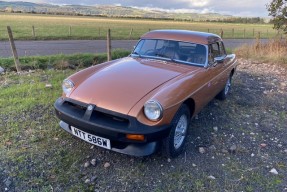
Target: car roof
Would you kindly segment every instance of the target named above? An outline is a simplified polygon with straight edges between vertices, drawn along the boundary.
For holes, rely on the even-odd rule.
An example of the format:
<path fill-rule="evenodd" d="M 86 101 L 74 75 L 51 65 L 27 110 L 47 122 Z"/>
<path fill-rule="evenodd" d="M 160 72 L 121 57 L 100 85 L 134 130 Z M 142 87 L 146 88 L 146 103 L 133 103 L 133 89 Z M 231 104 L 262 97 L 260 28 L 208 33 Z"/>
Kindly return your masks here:
<path fill-rule="evenodd" d="M 218 35 L 210 33 L 194 31 L 184 30 L 155 30 L 147 33 L 142 36 L 141 39 L 163 39 L 179 41 L 190 42 L 201 44 L 209 44 L 217 42 L 222 40 Z"/>

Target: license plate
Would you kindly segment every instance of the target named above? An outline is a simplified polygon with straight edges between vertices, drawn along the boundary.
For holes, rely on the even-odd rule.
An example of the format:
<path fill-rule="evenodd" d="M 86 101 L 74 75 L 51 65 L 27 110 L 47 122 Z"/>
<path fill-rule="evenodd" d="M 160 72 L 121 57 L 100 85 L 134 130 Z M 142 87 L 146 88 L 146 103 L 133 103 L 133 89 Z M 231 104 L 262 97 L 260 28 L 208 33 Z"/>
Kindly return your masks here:
<path fill-rule="evenodd" d="M 77 137 L 92 144 L 108 149 L 111 149 L 110 140 L 105 138 L 100 137 L 83 131 L 72 126 L 71 125 L 72 134 Z"/>

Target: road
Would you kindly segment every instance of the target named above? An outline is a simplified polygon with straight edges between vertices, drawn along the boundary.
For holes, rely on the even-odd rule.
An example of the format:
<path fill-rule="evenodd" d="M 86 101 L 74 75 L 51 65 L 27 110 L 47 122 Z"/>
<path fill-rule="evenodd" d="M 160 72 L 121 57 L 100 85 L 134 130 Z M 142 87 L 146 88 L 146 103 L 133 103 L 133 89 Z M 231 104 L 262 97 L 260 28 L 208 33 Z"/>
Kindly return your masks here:
<path fill-rule="evenodd" d="M 16 46 L 17 50 L 19 56 L 27 56 L 46 55 L 63 54 L 86 53 L 102 53 L 106 52 L 106 40 L 56 40 L 54 41 L 15 41 Z M 132 50 L 135 44 L 136 46 L 137 40 L 112 40 L 112 49 L 121 48 L 129 50 Z M 252 39 L 225 39 L 224 41 L 227 48 L 233 49 L 240 46 L 244 44 L 251 44 L 256 40 Z M 11 53 L 10 43 L 7 41 L 0 41 L 0 57 L 12 57 L 12 51 Z M 266 42 L 268 40 L 263 38 L 262 42 Z"/>

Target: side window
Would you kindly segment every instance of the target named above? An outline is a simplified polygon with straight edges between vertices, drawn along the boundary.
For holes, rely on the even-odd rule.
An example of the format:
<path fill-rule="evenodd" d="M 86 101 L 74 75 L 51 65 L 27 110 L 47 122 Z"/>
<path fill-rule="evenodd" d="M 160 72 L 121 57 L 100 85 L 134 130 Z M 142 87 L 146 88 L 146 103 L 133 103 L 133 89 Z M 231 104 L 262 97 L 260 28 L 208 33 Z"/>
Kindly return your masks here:
<path fill-rule="evenodd" d="M 222 42 L 215 42 L 217 43 L 210 44 L 209 47 L 209 63 L 213 63 L 214 62 L 214 58 L 217 57 L 225 56 L 226 54 L 226 52 L 224 46 Z"/>
<path fill-rule="evenodd" d="M 213 58 L 220 56 L 220 51 L 219 44 L 218 43 L 214 43 L 210 45 L 212 46 L 212 52 Z"/>
<path fill-rule="evenodd" d="M 212 45 L 210 45 L 212 44 L 208 45 L 208 63 L 211 64 L 214 62 L 214 57 L 212 51 Z"/>
<path fill-rule="evenodd" d="M 224 47 L 223 42 L 219 42 L 218 45 L 219 43 L 220 56 L 225 56 L 226 54 L 225 48 Z"/>
<path fill-rule="evenodd" d="M 219 47 L 217 43 L 212 43 L 214 44 L 209 44 L 208 57 L 208 61 L 210 64 L 214 63 L 214 58 L 217 57 L 218 57 L 219 53 Z"/>

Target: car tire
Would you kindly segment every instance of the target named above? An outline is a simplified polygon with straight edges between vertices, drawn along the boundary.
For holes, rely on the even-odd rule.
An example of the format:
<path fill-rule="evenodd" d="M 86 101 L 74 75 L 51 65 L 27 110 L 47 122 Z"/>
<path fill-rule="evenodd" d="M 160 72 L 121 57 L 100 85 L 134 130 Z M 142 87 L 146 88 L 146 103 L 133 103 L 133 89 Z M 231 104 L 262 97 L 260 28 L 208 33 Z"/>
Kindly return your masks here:
<path fill-rule="evenodd" d="M 232 77 L 232 75 L 230 75 L 226 82 L 225 86 L 224 87 L 218 94 L 216 97 L 216 98 L 220 100 L 224 100 L 226 99 L 231 87 Z"/>
<path fill-rule="evenodd" d="M 164 139 L 162 144 L 164 156 L 172 158 L 176 157 L 184 151 L 185 141 L 186 143 L 187 134 L 190 124 L 191 119 L 190 115 L 190 111 L 187 105 L 186 104 L 182 104 L 181 106 L 174 117 L 171 123 L 171 129 L 169 134 L 168 137 Z"/>

